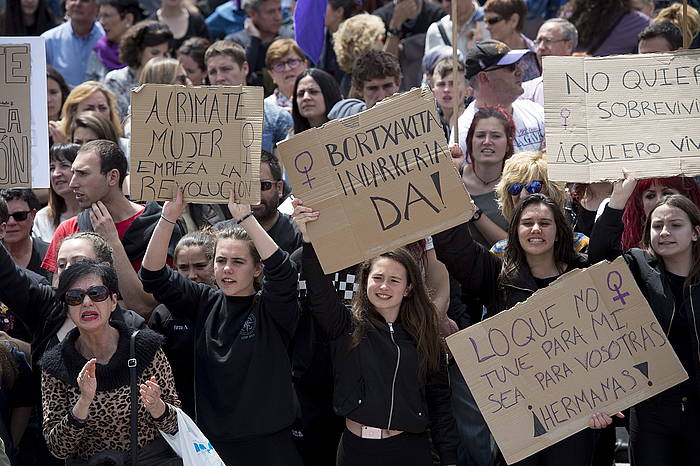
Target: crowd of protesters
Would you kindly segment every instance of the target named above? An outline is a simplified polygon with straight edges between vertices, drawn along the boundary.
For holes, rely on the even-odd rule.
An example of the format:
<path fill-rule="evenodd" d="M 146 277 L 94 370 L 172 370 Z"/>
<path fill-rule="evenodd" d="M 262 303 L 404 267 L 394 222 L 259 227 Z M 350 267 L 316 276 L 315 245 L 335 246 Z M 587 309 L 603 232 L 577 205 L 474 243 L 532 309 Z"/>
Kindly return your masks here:
<path fill-rule="evenodd" d="M 700 465 L 694 443 L 700 436 L 700 334 L 694 303 L 700 281 L 700 189 L 694 177 L 635 179 L 623 169 L 616 183 L 558 183 L 548 178 L 545 148 L 543 57 L 653 53 L 700 47 L 700 3 L 658 0 L 453 0 L 385 0 L 327 0 L 323 37 L 311 38 L 294 26 L 295 0 L 1 0 L 0 36 L 42 36 L 46 46 L 50 188 L 0 190 L 0 441 L 0 465 L 28 466 L 128 464 L 131 445 L 138 445 L 138 465 L 176 465 L 180 461 L 158 432 L 176 433 L 178 407 L 191 416 L 228 466 L 429 465 L 494 466 L 506 464 L 462 375 L 443 341 L 447 336 L 520 303 L 570 270 L 623 256 L 690 379 L 621 413 L 590 413 L 589 427 L 517 463 L 521 466 L 609 466 L 622 459 L 636 466 Z M 477 209 L 467 223 L 326 276 L 306 231 L 309 223 L 330 214 L 296 198 L 277 154 L 277 143 L 335 119 L 352 116 L 399 92 L 420 86 L 432 88 L 452 160 Z M 139 203 L 129 197 L 131 89 L 147 83 L 214 86 L 253 85 L 265 88 L 259 204 L 243 206 L 232 193 L 227 204 L 187 204 L 180 189 L 172 201 Z M 137 358 L 138 400 L 132 400 L 129 363 Z M 629 449 L 616 437 L 616 428 L 629 431 Z M 138 435 L 130 431 L 132 408 L 138 417 Z M 312 58 L 306 48 L 315 39 L 321 52 Z M 458 63 L 452 59 L 452 38 L 457 37 Z"/>

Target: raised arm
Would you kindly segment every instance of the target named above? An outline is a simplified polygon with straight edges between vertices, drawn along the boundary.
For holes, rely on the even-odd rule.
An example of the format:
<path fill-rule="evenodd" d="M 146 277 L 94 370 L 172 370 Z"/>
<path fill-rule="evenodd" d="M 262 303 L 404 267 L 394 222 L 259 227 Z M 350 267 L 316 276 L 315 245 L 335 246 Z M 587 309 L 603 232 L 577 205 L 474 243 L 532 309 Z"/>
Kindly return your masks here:
<path fill-rule="evenodd" d="M 595 222 L 589 241 L 588 252 L 589 260 L 591 264 L 604 260 L 613 260 L 622 254 L 621 240 L 624 229 L 622 217 L 627 202 L 638 182 L 623 168 L 623 179 L 614 183 L 611 197 L 602 214 Z"/>
<path fill-rule="evenodd" d="M 484 302 L 495 296 L 497 289 L 497 283 L 502 265 L 501 259 L 492 254 L 473 240 L 467 224 L 463 223 L 446 231 L 433 235 L 433 241 L 437 258 L 445 264 L 451 276 L 459 282 L 463 290 L 481 297 Z"/>
<path fill-rule="evenodd" d="M 318 220 L 320 213 L 302 205 L 302 200 L 296 199 L 292 202 L 295 208 L 293 217 L 302 234 L 303 239 L 302 262 L 302 270 L 307 286 L 307 303 L 313 314 L 314 318 L 329 336 L 334 339 L 346 334 L 352 327 L 352 322 L 350 312 L 340 299 L 330 277 L 324 274 L 308 235 L 306 226 L 308 222 Z"/>
<path fill-rule="evenodd" d="M 279 247 L 259 223 L 252 213 L 250 205 L 240 204 L 236 202 L 235 194 L 232 189 L 230 192 L 228 206 L 234 220 L 243 228 L 244 228 L 252 240 L 258 253 L 263 261 L 271 257 Z"/>

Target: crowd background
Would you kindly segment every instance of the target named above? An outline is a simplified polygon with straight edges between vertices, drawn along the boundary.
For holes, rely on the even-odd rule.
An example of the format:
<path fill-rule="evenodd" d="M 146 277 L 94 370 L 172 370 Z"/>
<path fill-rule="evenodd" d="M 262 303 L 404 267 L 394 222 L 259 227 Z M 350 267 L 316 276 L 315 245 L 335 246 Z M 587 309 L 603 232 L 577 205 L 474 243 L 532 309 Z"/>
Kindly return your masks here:
<path fill-rule="evenodd" d="M 693 446 L 700 433 L 700 344 L 694 302 L 700 271 L 700 189 L 694 178 L 677 177 L 636 180 L 621 172 L 619 183 L 559 183 L 547 179 L 542 58 L 666 52 L 700 47 L 700 1 L 689 0 L 686 18 L 680 1 L 663 0 L 458 0 L 454 18 L 451 0 L 328 0 L 322 37 L 294 27 L 295 0 L 0 0 L 0 36 L 42 36 L 46 42 L 50 189 L 8 189 L 0 192 L 0 431 L 5 454 L 0 465 L 104 464 L 125 459 L 135 437 L 140 464 L 178 464 L 157 431 L 176 432 L 178 407 L 194 419 L 228 465 L 505 465 L 463 377 L 443 345 L 444 337 L 518 303 L 569 269 L 624 255 L 691 379 L 611 419 L 612 413 L 592 413 L 589 428 L 517 464 L 607 466 L 621 460 L 638 465 L 700 465 Z M 324 277 L 305 226 L 323 215 L 297 200 L 276 153 L 276 143 L 329 121 L 359 113 L 391 95 L 420 85 L 432 88 L 453 162 L 478 209 L 469 223 Z M 265 89 L 259 205 L 187 205 L 179 195 L 166 204 L 133 202 L 129 197 L 130 89 L 145 83 L 192 85 L 256 85 Z M 142 363 L 138 367 L 138 435 L 130 433 L 130 343 Z M 452 63 L 452 28 L 457 28 L 458 64 Z M 616 437 L 616 426 L 629 430 L 631 441 Z"/>

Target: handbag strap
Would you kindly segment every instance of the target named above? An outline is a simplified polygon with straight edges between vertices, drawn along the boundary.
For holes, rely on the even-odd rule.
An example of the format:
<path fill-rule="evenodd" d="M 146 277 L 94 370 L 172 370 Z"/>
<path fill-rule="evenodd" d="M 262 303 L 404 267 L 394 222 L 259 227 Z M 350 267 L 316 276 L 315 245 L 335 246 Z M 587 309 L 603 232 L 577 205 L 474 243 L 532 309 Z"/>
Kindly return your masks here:
<path fill-rule="evenodd" d="M 135 345 L 136 335 L 140 332 L 137 330 L 131 334 L 130 341 L 130 353 L 128 363 L 130 378 L 131 404 L 130 435 L 130 442 L 131 462 L 132 466 L 137 466 L 138 442 L 138 428 L 137 424 L 138 408 L 137 364 L 135 352 Z"/>

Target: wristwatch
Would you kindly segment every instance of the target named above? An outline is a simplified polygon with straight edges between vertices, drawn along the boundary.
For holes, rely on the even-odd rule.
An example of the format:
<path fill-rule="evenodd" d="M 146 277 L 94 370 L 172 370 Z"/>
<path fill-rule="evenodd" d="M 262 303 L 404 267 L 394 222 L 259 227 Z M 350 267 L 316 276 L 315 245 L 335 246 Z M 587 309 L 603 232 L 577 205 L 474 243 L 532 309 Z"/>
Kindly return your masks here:
<path fill-rule="evenodd" d="M 470 221 L 471 222 L 475 222 L 479 220 L 483 213 L 481 209 L 478 208 L 474 211 L 473 216 Z"/>

